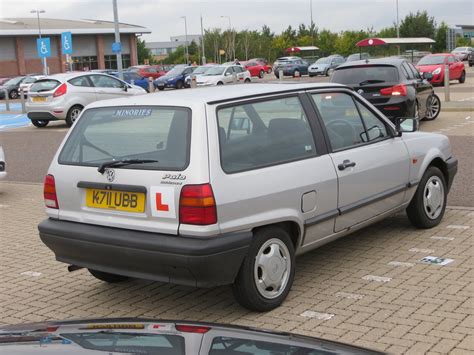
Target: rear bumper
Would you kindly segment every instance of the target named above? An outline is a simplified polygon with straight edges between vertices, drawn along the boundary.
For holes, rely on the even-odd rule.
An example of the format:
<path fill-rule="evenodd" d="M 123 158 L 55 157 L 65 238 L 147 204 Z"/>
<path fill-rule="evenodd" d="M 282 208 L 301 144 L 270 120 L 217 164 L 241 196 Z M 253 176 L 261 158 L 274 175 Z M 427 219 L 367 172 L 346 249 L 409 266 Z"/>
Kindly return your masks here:
<path fill-rule="evenodd" d="M 199 287 L 211 287 L 233 283 L 251 242 L 252 232 L 241 232 L 222 235 L 209 238 L 202 238 L 179 236 L 113 228 L 51 219 L 47 219 L 40 223 L 38 227 L 41 240 L 54 252 L 58 261 L 70 264 L 116 274 L 139 278 Z"/>
<path fill-rule="evenodd" d="M 52 114 L 53 113 L 47 112 L 29 112 L 28 111 L 27 116 L 30 120 L 37 120 L 50 121 L 56 120 L 60 119 Z"/>
<path fill-rule="evenodd" d="M 448 177 L 447 186 L 448 192 L 449 192 L 453 182 L 455 176 L 458 170 L 458 161 L 455 157 L 451 157 L 446 161 L 447 173 Z"/>

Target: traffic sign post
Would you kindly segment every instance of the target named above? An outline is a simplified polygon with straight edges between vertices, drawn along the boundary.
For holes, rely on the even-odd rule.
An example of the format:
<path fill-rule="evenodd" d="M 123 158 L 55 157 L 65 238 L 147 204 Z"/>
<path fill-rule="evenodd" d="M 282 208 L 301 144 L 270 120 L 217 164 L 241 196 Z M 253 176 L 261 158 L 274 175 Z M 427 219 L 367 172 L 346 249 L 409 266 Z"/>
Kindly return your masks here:
<path fill-rule="evenodd" d="M 44 75 L 48 75 L 48 71 L 46 62 L 46 58 L 47 58 L 51 57 L 51 53 L 50 38 L 47 37 L 37 38 L 37 51 L 38 57 L 42 59 L 43 63 L 43 68 L 44 66 L 43 73 Z"/>
<path fill-rule="evenodd" d="M 71 72 L 72 70 L 72 66 L 70 56 L 72 53 L 72 33 L 70 32 L 63 32 L 61 35 L 62 53 L 66 55 L 66 62 L 68 67 Z"/>

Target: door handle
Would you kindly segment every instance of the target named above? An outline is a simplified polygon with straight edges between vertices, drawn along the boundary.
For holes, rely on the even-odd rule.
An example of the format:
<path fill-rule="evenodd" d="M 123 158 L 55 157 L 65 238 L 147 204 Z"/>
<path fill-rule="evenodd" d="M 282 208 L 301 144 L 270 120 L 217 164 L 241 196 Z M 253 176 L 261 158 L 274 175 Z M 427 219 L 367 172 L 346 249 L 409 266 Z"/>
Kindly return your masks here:
<path fill-rule="evenodd" d="M 342 171 L 349 167 L 355 167 L 356 165 L 356 163 L 349 160 L 344 160 L 343 163 L 339 164 L 338 167 L 339 170 Z"/>

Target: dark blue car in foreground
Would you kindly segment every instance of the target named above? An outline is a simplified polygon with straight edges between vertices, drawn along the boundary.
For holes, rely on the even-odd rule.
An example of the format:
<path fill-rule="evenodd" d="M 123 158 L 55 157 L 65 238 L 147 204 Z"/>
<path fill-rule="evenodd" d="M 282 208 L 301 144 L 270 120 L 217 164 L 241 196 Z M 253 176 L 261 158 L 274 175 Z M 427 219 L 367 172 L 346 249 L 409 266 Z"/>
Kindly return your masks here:
<path fill-rule="evenodd" d="M 193 67 L 185 65 L 177 65 L 165 75 L 157 79 L 153 82 L 154 86 L 159 90 L 163 90 L 166 88 L 173 88 L 180 89 L 185 87 L 185 78 L 193 72 L 196 67 Z"/>
<path fill-rule="evenodd" d="M 123 74 L 123 80 L 130 84 L 132 84 L 132 80 L 133 80 L 133 84 L 141 87 L 147 91 L 148 92 L 149 92 L 148 85 L 148 79 L 144 78 L 135 72 L 131 71 L 124 71 Z M 119 77 L 118 72 L 113 72 L 109 74 L 112 75 L 116 77 Z"/>

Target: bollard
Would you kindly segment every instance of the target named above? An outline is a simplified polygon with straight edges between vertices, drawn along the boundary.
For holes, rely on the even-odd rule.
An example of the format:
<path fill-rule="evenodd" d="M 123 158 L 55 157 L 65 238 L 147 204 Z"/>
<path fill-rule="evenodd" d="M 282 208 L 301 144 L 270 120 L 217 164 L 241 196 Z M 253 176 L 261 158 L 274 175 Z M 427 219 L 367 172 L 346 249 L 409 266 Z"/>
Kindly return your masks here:
<path fill-rule="evenodd" d="M 190 87 L 192 88 L 196 88 L 197 86 L 196 75 L 191 75 L 191 82 Z"/>
<path fill-rule="evenodd" d="M 299 71 L 295 71 L 294 73 L 294 77 L 297 79 L 300 79 L 301 75 Z"/>
<path fill-rule="evenodd" d="M 26 113 L 25 98 L 24 92 L 21 88 L 20 90 L 20 94 L 21 106 L 22 113 Z"/>
<path fill-rule="evenodd" d="M 237 83 L 237 77 L 236 73 L 233 73 L 232 76 L 232 83 L 235 84 Z"/>
<path fill-rule="evenodd" d="M 6 111 L 10 111 L 10 107 L 8 91 L 7 89 L 3 89 L 5 100 L 6 107 Z"/>
<path fill-rule="evenodd" d="M 283 80 L 284 75 L 283 70 L 280 69 L 279 72 L 279 79 L 281 83 Z"/>
<path fill-rule="evenodd" d="M 148 80 L 148 92 L 150 93 L 154 92 L 153 77 L 149 77 Z"/>
<path fill-rule="evenodd" d="M 449 74 L 449 65 L 445 65 L 444 72 L 444 86 L 445 102 L 449 102 L 450 100 L 450 90 L 449 85 L 450 81 Z"/>

